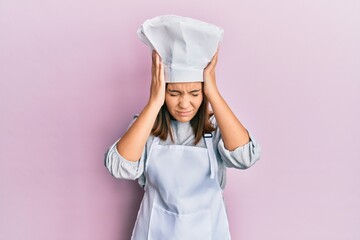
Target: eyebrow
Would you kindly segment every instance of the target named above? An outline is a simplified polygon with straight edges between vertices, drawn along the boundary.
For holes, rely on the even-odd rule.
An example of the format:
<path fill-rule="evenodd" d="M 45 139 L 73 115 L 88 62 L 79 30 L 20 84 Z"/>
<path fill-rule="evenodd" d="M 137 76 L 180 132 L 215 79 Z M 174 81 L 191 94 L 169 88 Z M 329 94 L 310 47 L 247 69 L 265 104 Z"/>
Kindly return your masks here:
<path fill-rule="evenodd" d="M 176 90 L 174 90 L 168 89 L 168 92 L 180 93 L 184 93 L 184 91 Z M 200 91 L 202 89 L 194 89 L 196 90 L 192 90 L 188 93 L 196 93 Z"/>

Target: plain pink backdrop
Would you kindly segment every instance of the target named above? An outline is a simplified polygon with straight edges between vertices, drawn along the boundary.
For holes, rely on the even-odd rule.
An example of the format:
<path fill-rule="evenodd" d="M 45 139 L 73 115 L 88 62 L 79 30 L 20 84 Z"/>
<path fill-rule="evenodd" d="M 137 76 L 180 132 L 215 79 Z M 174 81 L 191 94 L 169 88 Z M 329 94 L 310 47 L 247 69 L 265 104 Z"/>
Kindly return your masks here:
<path fill-rule="evenodd" d="M 262 147 L 262 159 L 247 171 L 229 169 L 225 195 L 233 240 L 360 240 L 360 126 L 360 2 L 356 0 L 331 1 L 325 0 L 192 1 L 188 0 L 126 1 L 59 1 L 20 1 L 2 0 L 0 6 L 0 239 L 29 240 L 129 240 L 143 192 L 135 181 L 115 180 L 104 166 L 104 153 L 124 132 L 133 115 L 140 112 L 148 98 L 150 82 L 151 62 L 149 49 L 136 37 L 136 30 L 145 19 L 164 14 L 175 14 L 197 18 L 219 25 L 225 30 L 217 67 L 217 80 L 220 91 L 240 120 L 254 135 Z"/>

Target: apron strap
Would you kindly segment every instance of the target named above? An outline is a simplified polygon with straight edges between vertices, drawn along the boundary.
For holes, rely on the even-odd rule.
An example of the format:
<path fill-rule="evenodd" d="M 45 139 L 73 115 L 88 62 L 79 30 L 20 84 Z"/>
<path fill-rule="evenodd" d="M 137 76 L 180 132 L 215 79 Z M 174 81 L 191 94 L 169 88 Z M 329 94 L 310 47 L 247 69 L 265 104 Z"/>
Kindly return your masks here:
<path fill-rule="evenodd" d="M 208 152 L 210 167 L 210 177 L 212 180 L 215 176 L 216 171 L 217 173 L 217 159 L 214 150 L 212 137 L 213 137 L 212 133 L 206 133 L 202 136 L 204 136 L 205 141 Z"/>
<path fill-rule="evenodd" d="M 151 144 L 149 151 L 147 155 L 147 157 L 149 157 L 151 153 L 154 146 L 158 145 L 160 140 L 159 137 L 155 136 L 154 137 L 154 138 Z M 147 162 L 149 161 L 145 161 L 145 171 L 147 171 L 148 166 Z"/>

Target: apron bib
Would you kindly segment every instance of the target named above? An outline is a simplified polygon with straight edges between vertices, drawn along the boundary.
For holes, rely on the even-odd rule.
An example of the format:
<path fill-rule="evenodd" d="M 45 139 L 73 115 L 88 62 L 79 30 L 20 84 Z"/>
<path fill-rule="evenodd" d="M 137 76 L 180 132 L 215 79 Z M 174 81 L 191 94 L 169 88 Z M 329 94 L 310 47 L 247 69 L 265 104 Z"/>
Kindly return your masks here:
<path fill-rule="evenodd" d="M 225 208 L 223 200 L 222 190 L 218 181 L 217 172 L 217 160 L 214 152 L 211 135 L 205 136 L 206 148 L 180 145 L 159 145 L 159 137 L 155 137 L 149 152 L 145 167 L 145 172 L 146 180 L 145 191 L 131 239 L 136 240 L 230 240 L 229 227 Z"/>

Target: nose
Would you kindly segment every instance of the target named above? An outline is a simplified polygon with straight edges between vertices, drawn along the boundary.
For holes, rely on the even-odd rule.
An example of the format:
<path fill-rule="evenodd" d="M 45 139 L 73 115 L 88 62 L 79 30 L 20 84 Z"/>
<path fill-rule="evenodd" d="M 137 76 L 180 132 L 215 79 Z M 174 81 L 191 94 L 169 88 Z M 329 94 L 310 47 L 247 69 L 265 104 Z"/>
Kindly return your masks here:
<path fill-rule="evenodd" d="M 178 104 L 179 108 L 184 109 L 188 109 L 190 105 L 190 102 L 188 98 L 184 96 L 183 95 L 180 99 Z"/>

